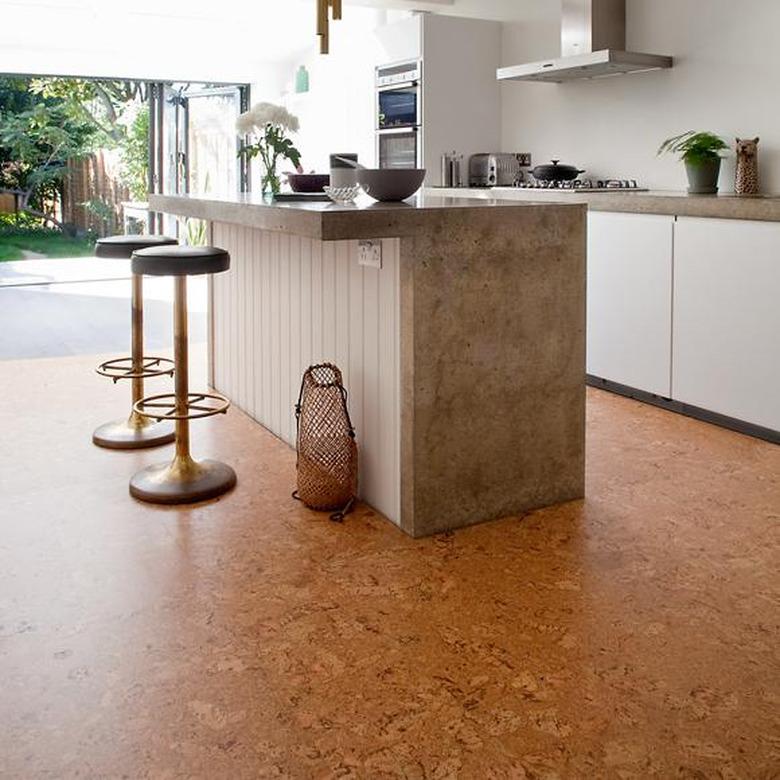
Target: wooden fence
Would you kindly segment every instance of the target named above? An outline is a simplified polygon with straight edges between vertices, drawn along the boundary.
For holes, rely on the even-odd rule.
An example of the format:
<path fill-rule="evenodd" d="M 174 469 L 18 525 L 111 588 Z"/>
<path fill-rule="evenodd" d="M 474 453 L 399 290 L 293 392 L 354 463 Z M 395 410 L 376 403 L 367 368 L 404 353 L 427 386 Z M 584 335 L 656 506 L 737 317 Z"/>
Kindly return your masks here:
<path fill-rule="evenodd" d="M 129 189 L 119 181 L 119 162 L 110 151 L 101 150 L 84 158 L 75 159 L 68 161 L 68 171 L 63 185 L 62 204 L 62 222 L 73 225 L 79 228 L 92 230 L 100 236 L 121 232 L 123 223 L 122 202 L 130 199 Z"/>

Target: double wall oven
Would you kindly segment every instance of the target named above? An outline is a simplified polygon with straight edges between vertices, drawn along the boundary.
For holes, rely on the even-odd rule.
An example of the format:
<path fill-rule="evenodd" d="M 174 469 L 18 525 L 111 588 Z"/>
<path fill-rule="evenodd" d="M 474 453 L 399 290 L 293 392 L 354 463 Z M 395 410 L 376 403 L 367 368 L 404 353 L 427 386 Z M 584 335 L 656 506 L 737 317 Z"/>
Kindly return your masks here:
<path fill-rule="evenodd" d="M 422 114 L 421 63 L 415 60 L 376 67 L 376 120 L 377 160 L 379 168 L 412 168 L 421 167 L 422 145 Z"/>

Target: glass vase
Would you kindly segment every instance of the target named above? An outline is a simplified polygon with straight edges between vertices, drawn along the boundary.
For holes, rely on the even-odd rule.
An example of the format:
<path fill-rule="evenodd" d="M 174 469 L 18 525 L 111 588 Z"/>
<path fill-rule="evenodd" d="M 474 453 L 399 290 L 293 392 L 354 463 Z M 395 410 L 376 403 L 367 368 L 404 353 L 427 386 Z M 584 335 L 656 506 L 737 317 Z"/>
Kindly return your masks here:
<path fill-rule="evenodd" d="M 261 182 L 261 190 L 264 196 L 273 196 L 279 194 L 281 187 L 281 181 L 275 170 L 267 168 Z"/>

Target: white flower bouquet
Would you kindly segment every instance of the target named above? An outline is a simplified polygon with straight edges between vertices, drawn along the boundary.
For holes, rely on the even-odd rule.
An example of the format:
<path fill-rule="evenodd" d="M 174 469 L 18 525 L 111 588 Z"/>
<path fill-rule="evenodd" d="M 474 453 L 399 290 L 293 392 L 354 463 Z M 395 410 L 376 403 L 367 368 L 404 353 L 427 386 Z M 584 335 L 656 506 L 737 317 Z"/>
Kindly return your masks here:
<path fill-rule="evenodd" d="M 257 156 L 261 158 L 265 171 L 262 181 L 262 192 L 279 193 L 281 184 L 276 168 L 279 157 L 288 159 L 298 171 L 302 171 L 300 164 L 300 154 L 286 132 L 296 132 L 299 128 L 299 120 L 284 107 L 265 102 L 255 105 L 248 111 L 240 115 L 236 122 L 236 128 L 239 135 L 254 137 L 254 142 L 242 144 L 239 154 L 245 154 L 250 160 Z"/>

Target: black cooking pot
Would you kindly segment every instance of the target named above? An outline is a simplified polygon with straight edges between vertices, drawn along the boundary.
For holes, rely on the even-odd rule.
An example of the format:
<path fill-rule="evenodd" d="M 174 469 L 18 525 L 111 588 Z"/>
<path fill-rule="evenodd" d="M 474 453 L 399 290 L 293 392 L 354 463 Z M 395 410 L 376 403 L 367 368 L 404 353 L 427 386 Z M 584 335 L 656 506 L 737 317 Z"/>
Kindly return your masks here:
<path fill-rule="evenodd" d="M 558 160 L 552 160 L 552 165 L 540 165 L 535 167 L 531 172 L 534 178 L 541 181 L 568 181 L 576 179 L 579 175 L 586 172 L 569 165 L 561 165 Z"/>

